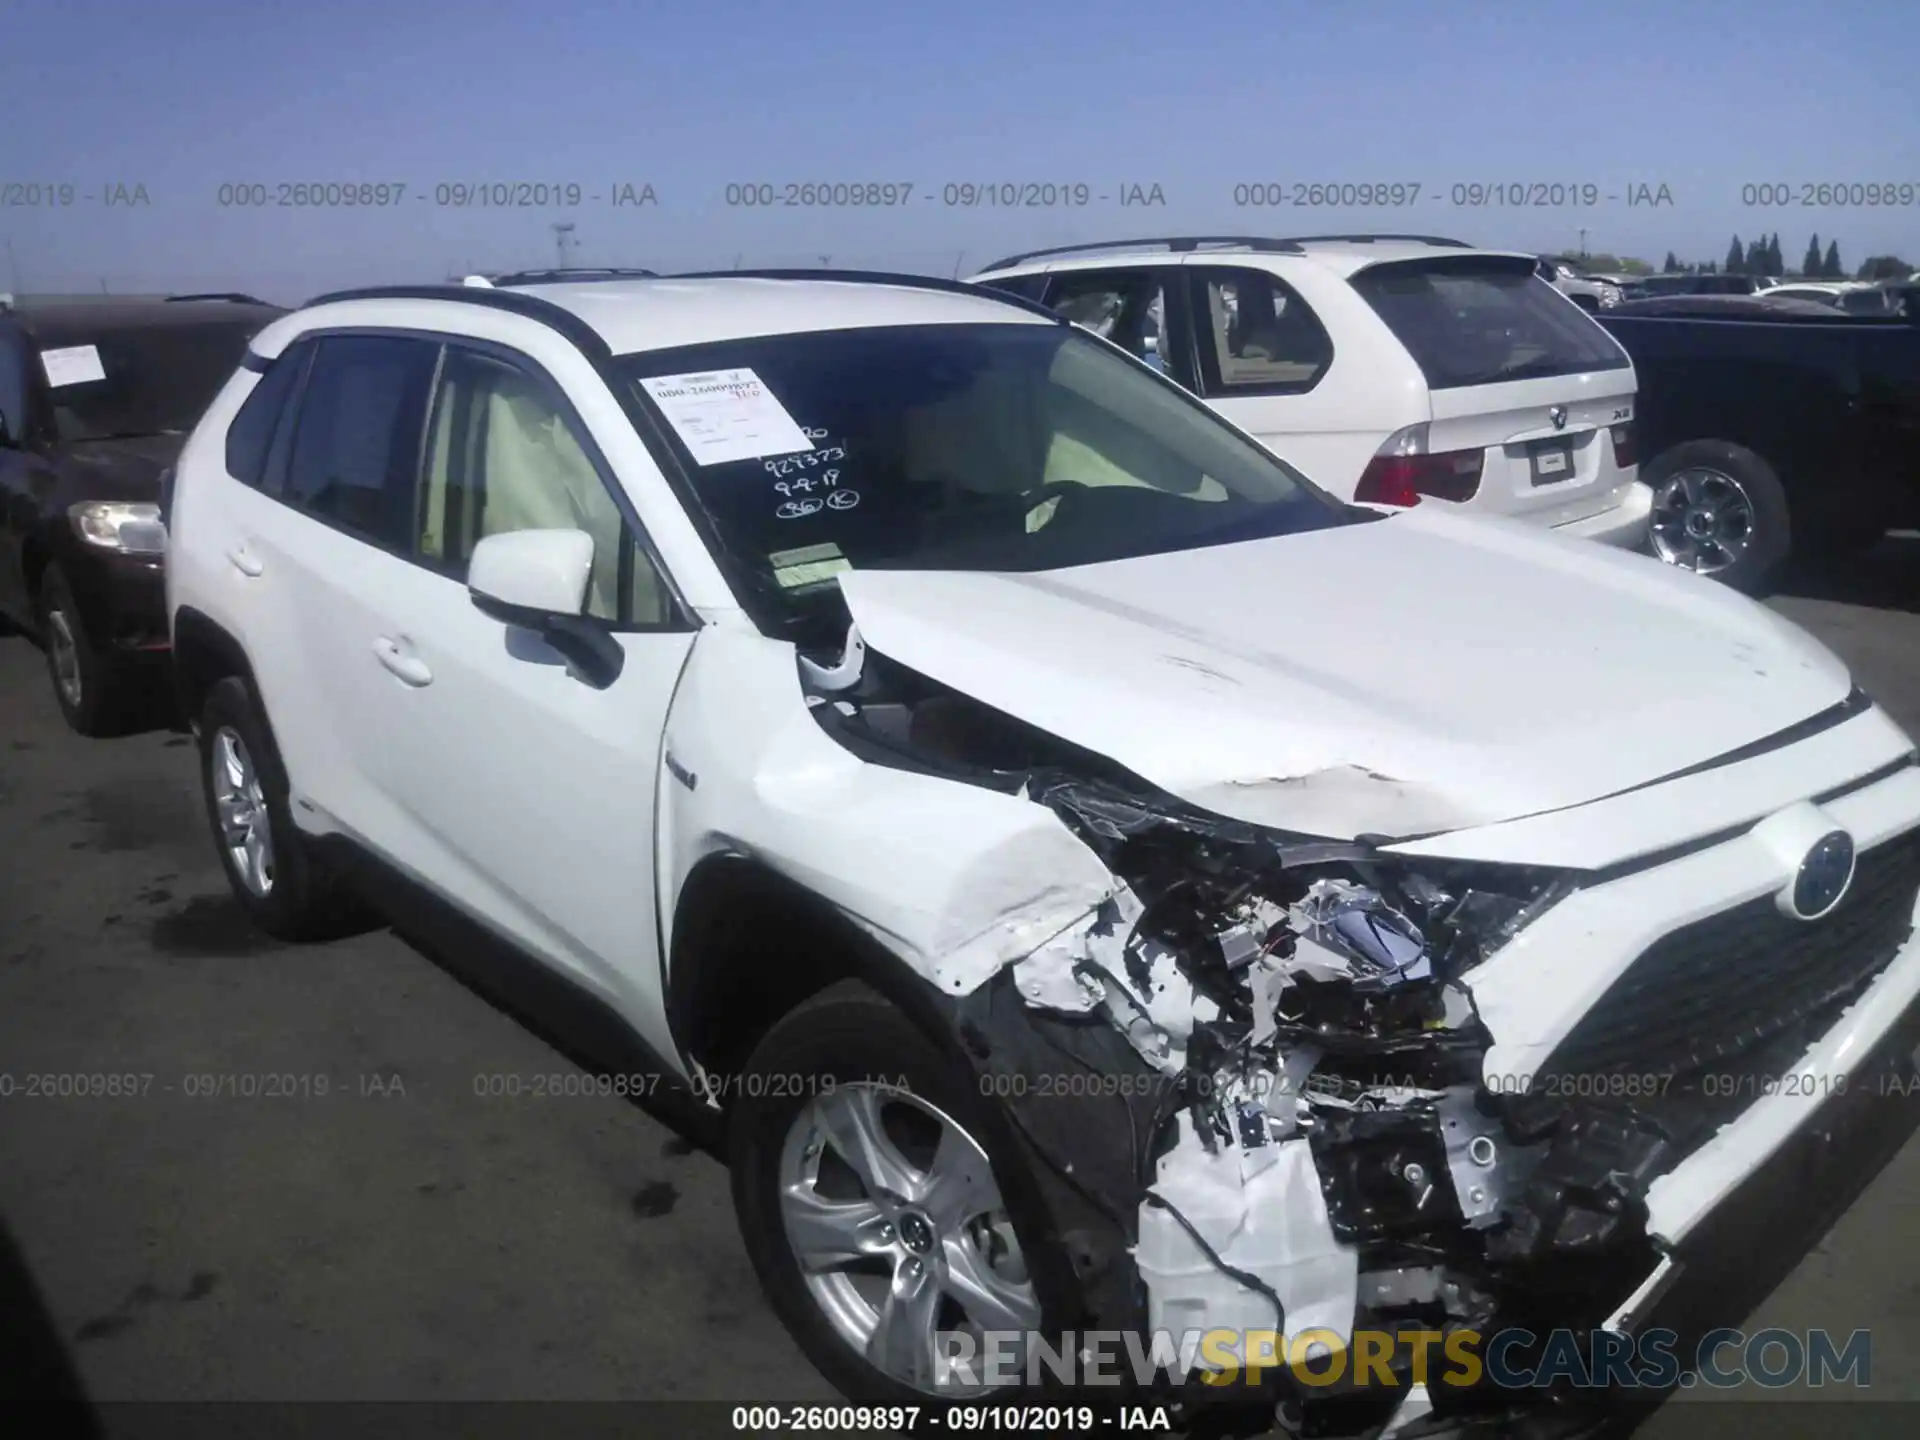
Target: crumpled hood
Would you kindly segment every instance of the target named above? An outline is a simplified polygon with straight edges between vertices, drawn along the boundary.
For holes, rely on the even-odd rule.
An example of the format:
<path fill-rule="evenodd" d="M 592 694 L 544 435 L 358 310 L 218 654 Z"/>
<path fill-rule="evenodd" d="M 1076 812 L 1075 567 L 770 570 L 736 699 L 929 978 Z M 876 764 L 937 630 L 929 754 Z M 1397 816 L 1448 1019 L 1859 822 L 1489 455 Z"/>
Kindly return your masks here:
<path fill-rule="evenodd" d="M 954 689 L 1124 766 L 1160 788 L 1217 814 L 1312 835 L 1409 835 L 1481 825 L 1584 803 L 1644 784 L 1771 735 L 1845 700 L 1851 687 L 1847 668 L 1802 630 L 1723 586 L 1596 543 L 1556 537 L 1519 522 L 1454 515 L 1425 504 L 1374 523 L 1043 573 L 856 571 L 839 577 L 851 613 L 867 646 Z"/>

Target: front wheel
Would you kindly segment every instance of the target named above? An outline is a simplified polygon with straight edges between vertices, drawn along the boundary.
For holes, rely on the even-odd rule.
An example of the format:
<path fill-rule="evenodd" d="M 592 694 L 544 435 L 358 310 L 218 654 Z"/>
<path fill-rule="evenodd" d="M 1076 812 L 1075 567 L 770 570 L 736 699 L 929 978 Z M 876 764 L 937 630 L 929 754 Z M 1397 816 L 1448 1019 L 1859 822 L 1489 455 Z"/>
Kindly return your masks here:
<path fill-rule="evenodd" d="M 51 565 L 42 576 L 38 597 L 39 623 L 55 699 L 68 726 L 82 736 L 97 737 L 114 734 L 126 718 L 126 682 L 110 655 L 102 653 L 93 646 L 69 582 L 58 565 Z"/>
<path fill-rule="evenodd" d="M 991 1354 L 1008 1354 L 1007 1370 L 1025 1379 L 1024 1345 L 1042 1328 L 1042 1307 L 1023 1243 L 1039 1230 L 1013 1213 L 989 1154 L 985 1102 L 906 1016 L 865 986 L 846 981 L 811 999 L 772 1028 L 739 1075 L 729 1134 L 734 1200 L 746 1247 L 776 1311 L 817 1369 L 845 1395 L 865 1403 L 906 1404 L 1000 1396 L 1014 1387 L 993 1385 Z"/>
<path fill-rule="evenodd" d="M 1756 593 L 1791 551 L 1792 538 L 1785 490 L 1771 465 L 1757 453 L 1727 442 L 1700 439 L 1676 446 L 1649 462 L 1642 475 L 1654 492 L 1650 534 L 1652 552 L 1665 562 L 1714 579 L 1745 593 Z"/>
<path fill-rule="evenodd" d="M 317 857 L 291 817 L 287 779 L 250 687 L 238 677 L 228 677 L 211 686 L 200 717 L 199 749 L 203 797 L 232 892 L 259 929 L 281 940 L 298 941 L 336 938 L 368 923 L 368 915 Z"/>

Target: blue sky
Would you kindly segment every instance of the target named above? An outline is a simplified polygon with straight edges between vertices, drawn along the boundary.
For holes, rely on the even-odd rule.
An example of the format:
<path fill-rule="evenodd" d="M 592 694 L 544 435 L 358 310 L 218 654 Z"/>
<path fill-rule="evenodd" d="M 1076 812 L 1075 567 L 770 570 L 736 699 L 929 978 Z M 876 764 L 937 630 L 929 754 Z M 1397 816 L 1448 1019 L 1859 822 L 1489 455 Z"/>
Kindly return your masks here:
<path fill-rule="evenodd" d="M 1866 0 L 1618 3 L 1223 0 L 1200 7 L 1132 0 L 924 5 L 908 0 L 843 0 L 815 7 L 750 0 L 640 4 L 334 0 L 299 6 L 221 0 L 0 0 L 0 185 L 70 184 L 93 201 L 0 207 L 0 227 L 22 290 L 240 287 L 291 300 L 337 284 L 442 277 L 450 268 L 553 264 L 555 220 L 574 221 L 574 263 L 673 266 L 830 263 L 947 271 L 1024 247 L 1127 235 L 1405 230 L 1534 249 L 1590 248 L 1646 257 L 1720 258 L 1731 235 L 1777 230 L 1791 263 L 1813 233 L 1839 238 L 1847 265 L 1888 250 L 1920 262 L 1920 209 L 1746 208 L 1744 183 L 1920 180 L 1920 87 L 1900 8 Z M 438 185 L 474 181 L 654 187 L 656 206 L 498 209 L 439 205 Z M 1420 183 L 1417 206 L 1369 211 L 1236 209 L 1233 186 L 1247 181 Z M 912 181 L 906 206 L 873 210 L 728 208 L 728 182 Z M 1166 207 L 950 208 L 946 184 L 998 180 L 1087 184 L 1094 195 L 1159 184 Z M 398 207 L 364 210 L 222 208 L 222 183 L 404 182 Z M 1591 184 L 1622 199 L 1591 207 L 1454 208 L 1450 186 L 1483 182 Z M 1624 195 L 1636 185 L 1668 186 L 1673 204 L 1629 208 Z M 103 206 L 106 187 L 138 184 L 148 205 Z"/>

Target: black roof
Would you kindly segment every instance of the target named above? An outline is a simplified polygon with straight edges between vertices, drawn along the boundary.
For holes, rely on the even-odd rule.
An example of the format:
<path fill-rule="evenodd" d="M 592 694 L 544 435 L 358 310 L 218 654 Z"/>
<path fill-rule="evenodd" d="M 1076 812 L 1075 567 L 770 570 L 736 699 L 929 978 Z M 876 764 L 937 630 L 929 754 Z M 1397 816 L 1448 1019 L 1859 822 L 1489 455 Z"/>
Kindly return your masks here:
<path fill-rule="evenodd" d="M 104 297 L 97 299 L 62 298 L 37 301 L 30 297 L 18 298 L 10 312 L 43 348 L 87 343 L 91 336 L 152 328 L 195 328 L 231 325 L 252 326 L 256 331 L 286 312 L 284 308 L 258 301 L 186 297 L 179 300 L 163 297 Z"/>

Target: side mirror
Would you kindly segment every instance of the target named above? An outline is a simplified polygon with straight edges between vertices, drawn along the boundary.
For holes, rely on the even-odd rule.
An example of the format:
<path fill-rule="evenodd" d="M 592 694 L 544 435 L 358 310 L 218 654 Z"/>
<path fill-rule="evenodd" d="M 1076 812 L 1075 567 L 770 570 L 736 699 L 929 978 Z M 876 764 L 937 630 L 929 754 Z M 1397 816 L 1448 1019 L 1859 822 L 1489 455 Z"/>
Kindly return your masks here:
<path fill-rule="evenodd" d="M 567 659 L 586 683 L 604 690 L 620 676 L 626 652 L 604 627 L 583 614 L 595 547 L 591 535 L 575 529 L 548 529 L 511 532 L 485 537 L 475 547 L 469 563 L 468 587 L 472 601 L 482 612 L 509 625 L 533 631 Z"/>

